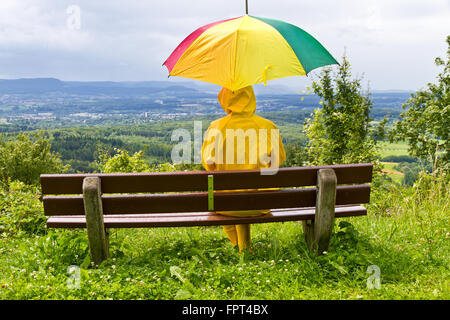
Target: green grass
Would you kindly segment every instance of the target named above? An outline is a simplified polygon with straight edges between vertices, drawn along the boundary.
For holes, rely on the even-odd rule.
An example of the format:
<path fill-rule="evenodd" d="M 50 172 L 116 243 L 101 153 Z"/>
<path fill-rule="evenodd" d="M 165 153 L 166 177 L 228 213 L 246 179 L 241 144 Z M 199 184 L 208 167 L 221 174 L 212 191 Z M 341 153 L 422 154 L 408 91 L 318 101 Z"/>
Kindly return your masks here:
<path fill-rule="evenodd" d="M 252 241 L 254 254 L 239 255 L 231 246 L 220 227 L 169 228 L 151 229 L 114 229 L 111 234 L 111 258 L 97 268 L 89 267 L 86 230 L 54 230 L 38 235 L 20 231 L 0 234 L 0 299 L 384 299 L 449 299 L 450 240 L 448 183 L 438 182 L 422 179 L 415 188 L 405 188 L 387 183 L 374 187 L 368 216 L 337 219 L 328 254 L 320 256 L 312 255 L 307 249 L 300 223 L 295 222 L 258 224 L 252 225 Z M 367 268 L 372 265 L 378 266 L 381 274 L 381 289 L 367 288 Z M 79 288 L 70 288 L 70 265 L 81 266 Z M 8 208 L 2 205 L 2 215 L 7 214 Z"/>

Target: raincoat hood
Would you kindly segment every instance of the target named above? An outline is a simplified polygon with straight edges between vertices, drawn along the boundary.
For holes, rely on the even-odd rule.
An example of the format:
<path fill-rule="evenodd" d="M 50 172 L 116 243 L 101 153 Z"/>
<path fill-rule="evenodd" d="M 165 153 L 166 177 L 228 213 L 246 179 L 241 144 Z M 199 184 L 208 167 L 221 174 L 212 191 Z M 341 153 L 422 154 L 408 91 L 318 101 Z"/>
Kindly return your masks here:
<path fill-rule="evenodd" d="M 256 107 L 256 100 L 254 92 L 252 86 L 248 86 L 233 92 L 226 88 L 222 88 L 218 95 L 218 99 L 220 104 L 227 114 L 238 114 L 251 115 L 255 113 Z"/>

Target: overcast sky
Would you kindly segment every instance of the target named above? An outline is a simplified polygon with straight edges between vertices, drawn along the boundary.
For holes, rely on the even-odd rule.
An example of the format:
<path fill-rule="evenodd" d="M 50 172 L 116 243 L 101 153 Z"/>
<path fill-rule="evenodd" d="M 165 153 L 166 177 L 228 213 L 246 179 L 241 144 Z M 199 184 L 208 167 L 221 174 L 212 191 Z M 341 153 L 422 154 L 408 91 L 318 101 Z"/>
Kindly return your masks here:
<path fill-rule="evenodd" d="M 237 0 L 71 0 L 0 0 L 0 78 L 55 77 L 62 80 L 119 81 L 167 80 L 167 70 L 162 64 L 175 47 L 191 32 L 201 26 L 214 21 L 240 16 L 245 13 L 245 0 Z M 295 24 L 315 37 L 340 61 L 345 49 L 355 76 L 364 75 L 365 83 L 369 82 L 372 90 L 394 89 L 417 90 L 434 80 L 439 70 L 434 64 L 435 56 L 445 57 L 447 47 L 445 40 L 450 33 L 450 0 L 254 0 L 249 0 L 249 14 L 279 19 Z M 311 80 L 305 77 L 292 77 L 272 82 L 299 88 L 309 84 Z M 80 8 L 80 21 L 76 20 L 76 8 Z"/>

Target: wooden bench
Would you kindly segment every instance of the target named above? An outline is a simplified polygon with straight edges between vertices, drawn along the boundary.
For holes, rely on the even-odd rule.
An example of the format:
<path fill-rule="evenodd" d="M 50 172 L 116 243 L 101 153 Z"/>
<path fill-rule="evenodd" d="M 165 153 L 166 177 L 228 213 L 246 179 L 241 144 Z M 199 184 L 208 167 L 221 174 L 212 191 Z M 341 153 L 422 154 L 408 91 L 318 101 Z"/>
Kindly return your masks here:
<path fill-rule="evenodd" d="M 280 168 L 276 175 L 261 175 L 260 170 L 208 172 L 204 171 L 190 172 L 93 174 L 49 174 L 41 175 L 41 182 L 45 215 L 50 216 L 47 222 L 48 228 L 87 228 L 91 259 L 96 265 L 109 257 L 108 242 L 108 228 L 184 227 L 293 221 L 301 220 L 308 245 L 313 252 L 319 254 L 327 250 L 334 223 L 334 218 L 367 215 L 367 210 L 359 204 L 370 202 L 370 183 L 372 179 L 372 164 L 351 164 L 314 167 Z M 257 217 L 233 217 L 216 214 L 213 210 L 222 211 L 251 209 L 272 209 L 270 214 Z M 282 188 L 280 189 L 244 191 L 216 192 L 211 190 Z"/>

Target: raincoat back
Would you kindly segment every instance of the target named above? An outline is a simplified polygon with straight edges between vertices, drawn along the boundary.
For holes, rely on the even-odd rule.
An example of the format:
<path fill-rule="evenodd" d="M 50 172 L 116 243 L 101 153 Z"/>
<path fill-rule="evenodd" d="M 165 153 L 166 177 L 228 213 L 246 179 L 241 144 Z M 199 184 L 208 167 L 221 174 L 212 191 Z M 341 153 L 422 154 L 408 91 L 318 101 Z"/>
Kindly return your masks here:
<path fill-rule="evenodd" d="M 286 155 L 277 126 L 271 121 L 254 114 L 256 107 L 256 100 L 253 88 L 250 86 L 233 92 L 225 87 L 221 90 L 218 96 L 219 103 L 228 115 L 212 122 L 207 130 L 202 148 L 202 166 L 209 171 L 232 170 L 252 170 L 272 167 L 275 161 L 277 167 L 284 162 Z M 217 212 L 221 214 L 239 216 L 250 216 L 266 214 L 270 210 L 247 210 L 245 211 Z"/>

